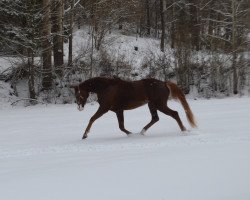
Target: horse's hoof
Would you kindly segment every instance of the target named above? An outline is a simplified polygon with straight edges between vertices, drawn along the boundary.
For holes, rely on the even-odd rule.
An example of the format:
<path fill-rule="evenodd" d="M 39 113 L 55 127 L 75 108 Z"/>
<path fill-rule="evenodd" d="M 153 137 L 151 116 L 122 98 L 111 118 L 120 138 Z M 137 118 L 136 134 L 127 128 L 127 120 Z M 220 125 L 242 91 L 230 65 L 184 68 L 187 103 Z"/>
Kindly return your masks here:
<path fill-rule="evenodd" d="M 141 129 L 143 130 L 139 133 L 142 135 L 145 135 L 146 130 L 145 129 Z"/>
<path fill-rule="evenodd" d="M 88 137 L 84 135 L 82 138 L 82 140 L 86 139 Z"/>
<path fill-rule="evenodd" d="M 187 130 L 184 126 L 181 130 L 182 132 L 186 132 Z"/>
<path fill-rule="evenodd" d="M 184 136 L 188 136 L 190 131 L 191 130 L 186 129 L 184 131 L 183 129 L 180 133 L 180 135 Z"/>
<path fill-rule="evenodd" d="M 127 134 L 128 137 L 132 136 L 132 133 L 130 132 L 128 133 Z"/>

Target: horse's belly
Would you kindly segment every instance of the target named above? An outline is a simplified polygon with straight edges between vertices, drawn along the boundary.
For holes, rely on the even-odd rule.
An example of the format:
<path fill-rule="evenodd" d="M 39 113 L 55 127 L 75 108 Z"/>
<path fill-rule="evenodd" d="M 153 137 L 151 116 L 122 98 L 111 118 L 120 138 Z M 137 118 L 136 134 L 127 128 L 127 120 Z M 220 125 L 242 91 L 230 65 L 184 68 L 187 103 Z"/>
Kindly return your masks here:
<path fill-rule="evenodd" d="M 148 101 L 144 100 L 146 101 L 141 101 L 131 102 L 127 105 L 125 106 L 125 110 L 129 110 L 137 108 L 148 103 Z"/>

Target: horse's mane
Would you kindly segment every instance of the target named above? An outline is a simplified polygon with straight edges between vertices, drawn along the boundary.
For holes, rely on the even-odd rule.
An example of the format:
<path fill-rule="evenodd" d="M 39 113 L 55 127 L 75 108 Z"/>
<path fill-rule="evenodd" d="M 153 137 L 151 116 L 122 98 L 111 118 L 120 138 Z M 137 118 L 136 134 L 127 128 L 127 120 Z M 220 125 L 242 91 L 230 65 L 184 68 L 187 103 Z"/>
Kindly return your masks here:
<path fill-rule="evenodd" d="M 79 85 L 79 87 L 86 90 L 90 92 L 97 92 L 105 90 L 108 87 L 112 85 L 115 85 L 121 81 L 123 81 L 120 78 L 116 77 L 112 78 L 104 77 L 93 77 L 95 78 L 91 78 L 83 82 Z"/>

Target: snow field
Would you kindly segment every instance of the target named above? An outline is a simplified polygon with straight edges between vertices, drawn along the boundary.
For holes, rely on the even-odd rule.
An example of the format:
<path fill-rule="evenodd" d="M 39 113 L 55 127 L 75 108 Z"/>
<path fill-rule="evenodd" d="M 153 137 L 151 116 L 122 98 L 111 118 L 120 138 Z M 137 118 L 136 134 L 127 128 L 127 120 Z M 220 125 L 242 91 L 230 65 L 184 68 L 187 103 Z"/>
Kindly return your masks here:
<path fill-rule="evenodd" d="M 160 121 L 147 131 L 145 137 L 138 134 L 146 123 L 151 119 L 147 106 L 125 112 L 125 127 L 136 134 L 129 137 L 119 130 L 115 113 L 109 112 L 94 123 L 87 140 L 82 141 L 81 137 L 89 119 L 97 109 L 98 105 L 87 105 L 84 111 L 80 112 L 76 109 L 76 105 L 50 105 L 46 106 L 40 105 L 34 107 L 6 109 L 0 110 L 0 189 L 1 199 L 11 200 L 30 199 L 52 200 L 81 199 L 116 199 L 123 200 L 134 199 L 201 200 L 217 200 L 250 200 L 250 126 L 249 122 L 250 116 L 250 98 L 231 98 L 227 99 L 188 101 L 197 119 L 199 128 L 194 130 L 189 127 L 183 110 L 177 102 L 169 101 L 169 107 L 178 111 L 183 122 L 190 131 L 184 134 L 180 132 L 177 123 L 172 119 L 160 113 Z"/>

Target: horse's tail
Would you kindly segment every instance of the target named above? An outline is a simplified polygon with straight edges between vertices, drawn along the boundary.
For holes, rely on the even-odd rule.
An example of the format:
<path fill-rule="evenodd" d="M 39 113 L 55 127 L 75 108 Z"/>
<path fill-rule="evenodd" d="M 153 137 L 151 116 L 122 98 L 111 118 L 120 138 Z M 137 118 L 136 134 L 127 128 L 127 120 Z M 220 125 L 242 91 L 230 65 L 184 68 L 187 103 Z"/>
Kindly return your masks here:
<path fill-rule="evenodd" d="M 197 126 L 194 115 L 193 114 L 189 106 L 188 102 L 187 102 L 184 94 L 180 88 L 174 83 L 170 82 L 166 82 L 166 86 L 169 88 L 171 97 L 174 99 L 178 99 L 182 105 L 184 109 L 189 123 L 193 128 Z"/>

